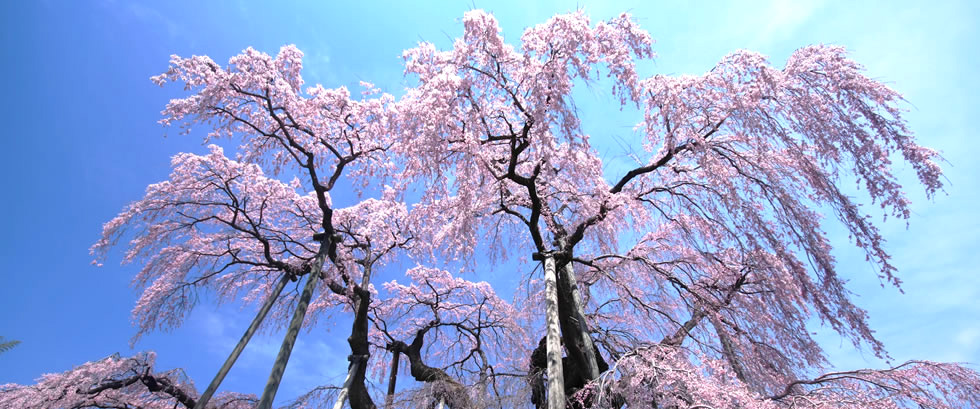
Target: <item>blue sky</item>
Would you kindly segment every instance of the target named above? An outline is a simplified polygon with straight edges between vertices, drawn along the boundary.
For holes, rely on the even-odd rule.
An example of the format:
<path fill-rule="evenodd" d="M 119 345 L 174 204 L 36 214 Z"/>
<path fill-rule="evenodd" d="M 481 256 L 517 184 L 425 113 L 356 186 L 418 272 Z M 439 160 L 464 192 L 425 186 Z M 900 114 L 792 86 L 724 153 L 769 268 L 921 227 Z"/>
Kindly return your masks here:
<path fill-rule="evenodd" d="M 156 122 L 166 101 L 181 94 L 178 87 L 156 88 L 147 78 L 166 69 L 169 55 L 207 54 L 221 63 L 248 46 L 273 54 L 284 44 L 295 44 L 305 52 L 305 80 L 331 87 L 369 81 L 396 95 L 404 88 L 400 52 L 424 39 L 444 46 L 460 33 L 462 12 L 475 7 L 493 11 L 511 42 L 516 42 L 523 28 L 582 6 L 597 21 L 629 10 L 654 37 L 658 59 L 644 68 L 651 73 L 703 73 L 728 52 L 742 47 L 767 54 L 778 66 L 796 47 L 816 43 L 844 44 L 870 75 L 903 93 L 909 102 L 907 118 L 923 144 L 940 150 L 946 159 L 947 193 L 930 202 L 903 172 L 915 207 L 911 224 L 888 222 L 883 228 L 906 292 L 881 287 L 871 269 L 839 229 L 828 229 L 835 241 L 841 274 L 849 278 L 858 303 L 870 311 L 872 325 L 897 361 L 913 358 L 980 363 L 980 247 L 980 222 L 974 213 L 980 198 L 980 145 L 973 132 L 980 105 L 979 3 L 970 1 L 832 2 L 809 1 L 697 2 L 547 2 L 475 1 L 469 2 L 360 2 L 359 6 L 288 1 L 273 8 L 259 2 L 215 2 L 69 1 L 4 2 L 2 6 L 2 78 L 6 80 L 2 99 L 3 147 L 10 155 L 1 163 L 3 231 L 0 252 L 4 267 L 0 298 L 0 336 L 24 342 L 0 356 L 0 383 L 28 383 L 43 373 L 56 372 L 115 353 L 131 354 L 129 313 L 139 293 L 127 285 L 138 266 L 118 266 L 118 254 L 101 269 L 90 265 L 89 247 L 97 240 L 102 224 L 143 193 L 145 186 L 168 177 L 170 156 L 179 152 L 206 152 L 196 137 L 168 136 Z M 157 350 L 159 368 L 183 367 L 202 389 L 248 323 L 251 313 L 232 306 L 216 307 L 204 301 L 182 328 L 170 333 L 154 333 L 139 342 L 134 350 Z M 326 334 L 327 323 L 301 336 L 279 394 L 278 403 L 318 384 L 340 383 L 345 368 L 347 323 Z M 264 334 L 252 343 L 225 383 L 227 389 L 259 393 L 279 345 L 280 334 Z M 848 368 L 882 365 L 825 331 L 819 331 L 836 365 Z M 633 123 L 629 118 L 586 113 L 583 119 L 595 140 L 628 134 Z M 600 105 L 605 96 L 583 104 Z"/>

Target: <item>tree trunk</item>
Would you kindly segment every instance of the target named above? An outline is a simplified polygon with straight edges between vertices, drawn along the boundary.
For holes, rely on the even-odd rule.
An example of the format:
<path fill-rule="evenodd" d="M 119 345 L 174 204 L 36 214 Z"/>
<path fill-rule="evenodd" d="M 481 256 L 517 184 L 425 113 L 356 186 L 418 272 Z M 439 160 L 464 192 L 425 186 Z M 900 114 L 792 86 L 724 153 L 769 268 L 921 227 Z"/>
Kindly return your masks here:
<path fill-rule="evenodd" d="M 708 315 L 709 320 L 715 330 L 723 349 L 723 354 L 731 366 L 738 379 L 743 382 L 746 382 L 746 378 L 744 368 L 738 360 L 736 350 L 733 342 L 725 330 L 722 323 L 713 315 Z"/>
<path fill-rule="evenodd" d="M 352 327 L 351 336 L 347 339 L 351 349 L 351 359 L 352 380 L 349 390 L 350 405 L 352 409 L 377 409 L 364 383 L 366 375 L 367 361 L 369 357 L 368 328 L 368 313 L 370 301 L 370 293 L 367 289 L 372 272 L 370 263 L 365 260 L 363 264 L 364 270 L 361 285 L 354 287 L 354 292 L 357 297 L 357 303 L 355 307 L 355 317 Z"/>
<path fill-rule="evenodd" d="M 584 359 L 583 368 L 588 381 L 598 378 L 600 371 L 596 356 L 595 347 L 590 335 L 584 311 L 584 306 L 573 267 L 572 262 L 570 261 L 565 264 L 563 271 L 564 280 L 558 280 L 566 283 L 567 290 L 566 294 L 570 296 L 570 312 L 577 325 L 576 331 L 567 331 L 573 333 L 579 340 L 582 354 Z"/>
<path fill-rule="evenodd" d="M 563 367 L 565 394 L 570 396 L 598 377 L 601 372 L 608 369 L 608 365 L 598 352 L 589 332 L 582 301 L 582 297 L 579 291 L 573 269 L 569 260 L 556 261 L 558 315 L 559 323 L 566 353 L 566 362 Z"/>
<path fill-rule="evenodd" d="M 234 364 L 241 353 L 264 319 L 274 303 L 281 293 L 289 279 L 289 274 L 284 274 L 282 278 L 277 284 L 272 293 L 260 309 L 250 325 L 207 388 L 195 404 L 194 409 L 204 409 L 210 399 Z"/>
<path fill-rule="evenodd" d="M 309 276 L 303 290 L 278 354 L 267 383 L 257 407 L 259 409 L 270 409 L 278 388 L 300 329 L 304 321 L 306 311 L 317 283 L 321 279 L 323 265 L 327 257 L 328 241 L 332 239 L 328 238 L 323 241 L 310 269 Z"/>
<path fill-rule="evenodd" d="M 442 369 L 426 365 L 421 356 L 421 350 L 424 344 L 424 337 L 427 331 L 434 328 L 430 326 L 418 330 L 411 344 L 406 344 L 401 341 L 393 341 L 390 348 L 397 353 L 405 354 L 408 359 L 410 372 L 414 379 L 420 382 L 428 383 L 441 390 L 435 393 L 445 403 L 445 398 L 449 396 L 448 407 L 455 409 L 464 409 L 474 407 L 464 386 L 458 382 Z"/>
<path fill-rule="evenodd" d="M 548 401 L 547 409 L 565 409 L 565 396 L 562 365 L 562 352 L 560 342 L 556 274 L 554 257 L 549 255 L 544 259 L 544 265 L 546 296 L 547 336 L 547 351 Z"/>

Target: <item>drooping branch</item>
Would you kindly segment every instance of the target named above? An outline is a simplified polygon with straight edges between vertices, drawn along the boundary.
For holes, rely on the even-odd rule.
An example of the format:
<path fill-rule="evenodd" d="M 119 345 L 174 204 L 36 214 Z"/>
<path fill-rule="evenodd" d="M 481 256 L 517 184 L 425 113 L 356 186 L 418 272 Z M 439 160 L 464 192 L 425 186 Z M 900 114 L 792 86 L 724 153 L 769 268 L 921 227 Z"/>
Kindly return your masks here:
<path fill-rule="evenodd" d="M 413 378 L 429 385 L 426 390 L 433 388 L 455 395 L 477 396 L 481 399 L 499 399 L 498 383 L 500 378 L 509 376 L 505 358 L 521 345 L 523 330 L 518 311 L 496 296 L 489 284 L 468 282 L 443 270 L 417 266 L 405 274 L 413 280 L 409 286 L 392 282 L 384 284 L 392 297 L 374 308 L 372 319 L 377 330 L 378 343 L 383 342 L 392 353 L 405 355 Z M 469 403 L 456 398 L 447 400 L 449 407 L 468 407 Z M 440 366 L 430 366 L 427 360 L 439 360 Z"/>
<path fill-rule="evenodd" d="M 857 404 L 871 403 L 882 399 L 907 401 L 923 407 L 947 408 L 974 407 L 980 404 L 980 373 L 956 364 L 941 363 L 925 361 L 908 361 L 897 366 L 882 370 L 866 369 L 847 371 L 829 372 L 813 379 L 797 380 L 787 384 L 782 392 L 766 398 L 775 401 L 789 402 L 799 398 L 814 401 L 828 401 L 849 400 Z"/>
<path fill-rule="evenodd" d="M 126 358 L 114 355 L 101 360 L 84 364 L 62 373 L 43 375 L 35 385 L 24 386 L 11 384 L 0 386 L 0 407 L 18 408 L 23 407 L 56 408 L 118 407 L 122 408 L 141 407 L 182 407 L 190 409 L 195 406 L 197 393 L 178 370 L 163 372 L 153 372 L 155 356 L 152 352 Z M 254 395 L 246 395 L 231 393 L 222 393 L 215 398 L 213 404 L 208 406 L 232 409 L 252 408 L 257 400 Z"/>

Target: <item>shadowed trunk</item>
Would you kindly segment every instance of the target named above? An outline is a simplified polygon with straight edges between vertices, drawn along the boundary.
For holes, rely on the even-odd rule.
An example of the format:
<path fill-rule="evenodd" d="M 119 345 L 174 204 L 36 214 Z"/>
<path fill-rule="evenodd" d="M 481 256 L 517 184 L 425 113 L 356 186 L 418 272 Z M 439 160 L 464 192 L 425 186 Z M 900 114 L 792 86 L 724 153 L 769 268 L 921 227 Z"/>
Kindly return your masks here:
<path fill-rule="evenodd" d="M 369 355 L 368 332 L 368 309 L 370 302 L 370 293 L 365 288 L 370 272 L 366 269 L 364 283 L 361 287 L 355 287 L 354 291 L 359 299 L 351 335 L 348 339 L 352 354 L 349 359 L 354 366 L 352 380 L 349 390 L 350 405 L 352 409 L 375 409 L 376 406 L 370 396 L 365 385 L 365 377 Z"/>
<path fill-rule="evenodd" d="M 546 406 L 546 402 L 544 378 L 547 368 L 547 335 L 540 339 L 538 346 L 533 350 L 530 358 L 529 371 L 529 382 L 531 389 L 531 401 L 536 409 L 541 409 Z M 562 357 L 563 377 L 566 397 L 571 397 L 578 389 L 572 390 L 569 386 L 577 376 L 578 371 L 568 356 Z M 588 408 L 592 403 L 591 398 L 583 402 L 571 402 L 573 408 Z M 599 362 L 601 371 L 608 370 L 608 366 L 601 357 Z M 595 355 L 599 357 L 599 352 L 598 347 L 593 346 Z"/>
<path fill-rule="evenodd" d="M 544 376 L 547 366 L 547 345 L 546 347 L 547 336 L 543 336 L 540 340 L 537 347 L 533 350 L 530 357 L 529 372 L 529 382 L 531 389 L 531 401 L 536 409 L 542 409 L 545 405 L 545 397 Z"/>
<path fill-rule="evenodd" d="M 584 313 L 584 307 L 572 266 L 570 262 L 559 263 L 557 270 L 557 294 L 559 322 L 561 327 L 562 338 L 567 355 L 564 377 L 566 395 L 571 396 L 592 380 L 597 379 L 600 373 L 608 369 L 608 364 L 602 357 L 589 334 L 588 325 Z"/>

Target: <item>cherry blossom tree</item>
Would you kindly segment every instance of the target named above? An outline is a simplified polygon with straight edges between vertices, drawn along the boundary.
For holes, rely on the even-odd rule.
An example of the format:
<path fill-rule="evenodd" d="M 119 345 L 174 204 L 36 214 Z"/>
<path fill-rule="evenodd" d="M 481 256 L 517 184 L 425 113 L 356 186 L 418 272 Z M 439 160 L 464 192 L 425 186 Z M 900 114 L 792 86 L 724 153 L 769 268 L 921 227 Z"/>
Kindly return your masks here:
<path fill-rule="evenodd" d="M 447 254 L 471 252 L 478 244 L 503 249 L 505 234 L 518 234 L 517 245 L 508 249 L 543 261 L 549 303 L 557 303 L 557 317 L 548 324 L 549 408 L 564 407 L 562 394 L 585 406 L 606 404 L 595 398 L 611 374 L 598 375 L 607 362 L 593 345 L 599 344 L 615 365 L 649 347 L 661 351 L 642 371 L 617 376 L 619 385 L 641 386 L 642 394 L 691 397 L 678 403 L 653 403 L 619 392 L 613 406 L 716 407 L 693 392 L 724 364 L 755 406 L 799 406 L 833 379 L 867 384 L 816 406 L 842 405 L 857 394 L 867 402 L 901 406 L 917 396 L 942 408 L 974 403 L 980 379 L 975 372 L 954 366 L 918 362 L 893 369 L 804 379 L 827 364 L 824 355 L 805 325 L 816 317 L 858 346 L 868 346 L 878 357 L 887 358 L 883 345 L 875 338 L 863 310 L 853 304 L 836 270 L 820 209 L 828 209 L 848 231 L 884 280 L 899 285 L 878 228 L 838 183 L 853 179 L 887 215 L 908 220 L 909 205 L 891 165 L 896 158 L 909 163 L 930 197 L 943 187 L 936 151 L 917 145 L 901 115 L 899 94 L 866 76 L 840 47 L 814 46 L 798 49 L 781 69 L 773 66 L 764 56 L 747 51 L 735 51 L 704 75 L 639 77 L 634 61 L 653 57 L 651 38 L 626 15 L 592 25 L 582 12 L 558 16 L 524 32 L 519 48 L 506 44 L 492 15 L 477 10 L 464 15 L 464 34 L 445 52 L 426 42 L 405 53 L 406 71 L 419 81 L 399 102 L 401 130 L 416 143 L 398 145 L 405 158 L 405 175 L 427 181 L 423 205 L 440 228 L 429 233 Z M 572 90 L 579 84 L 592 82 L 603 73 L 623 108 L 638 111 L 636 130 L 645 141 L 635 165 L 607 179 L 602 161 L 577 116 Z M 875 382 L 906 371 L 927 375 L 908 377 L 893 397 L 861 392 L 867 388 L 894 392 L 895 384 Z M 658 374 L 659 360 L 668 360 L 664 368 L 684 371 L 689 380 L 667 380 Z M 559 325 L 566 355 L 563 360 L 554 335 Z M 479 231 L 495 232 L 490 243 L 479 243 Z"/>
<path fill-rule="evenodd" d="M 412 390 L 406 400 L 414 407 L 423 403 L 431 395 L 432 404 L 442 400 L 449 408 L 512 407 L 520 403 L 513 400 L 516 389 L 523 389 L 524 365 L 523 356 L 512 352 L 523 350 L 528 340 L 526 324 L 520 319 L 527 315 L 500 298 L 487 282 L 476 283 L 457 277 L 444 270 L 418 266 L 405 272 L 411 283 L 406 285 L 393 281 L 383 284 L 388 297 L 372 307 L 375 344 L 394 354 L 390 367 L 387 360 L 375 361 L 381 371 L 391 371 L 389 395 L 393 394 L 399 355 L 408 359 L 409 372 L 416 381 L 428 384 L 425 388 Z"/>
<path fill-rule="evenodd" d="M 287 280 L 309 276 L 299 296 L 279 298 L 280 311 L 273 316 L 289 323 L 287 333 L 259 406 L 270 407 L 300 328 L 307 321 L 306 312 L 312 301 L 315 309 L 344 304 L 342 299 L 366 299 L 369 271 L 358 284 L 352 262 L 365 260 L 345 256 L 344 235 L 335 228 L 335 210 L 329 193 L 345 175 L 356 185 L 366 187 L 390 169 L 385 152 L 392 143 L 386 132 L 391 98 L 365 83 L 367 96 L 378 96 L 354 101 L 345 88 L 329 90 L 317 85 L 302 91 L 302 53 L 288 45 L 274 58 L 251 49 L 230 59 L 227 69 L 220 67 L 208 57 L 172 58 L 169 71 L 152 79 L 161 85 L 168 81 L 181 81 L 194 95 L 171 101 L 164 111 L 164 125 L 180 124 L 188 133 L 192 124 L 207 124 L 212 128 L 206 139 L 240 139 L 236 160 L 226 159 L 221 148 L 212 145 L 210 156 L 176 155 L 170 181 L 150 186 L 144 199 L 131 205 L 104 227 L 103 239 L 92 248 L 101 259 L 124 234 L 135 235 L 123 262 L 142 262 L 144 267 L 134 283 L 147 288 L 133 312 L 141 328 L 136 337 L 151 329 L 177 326 L 194 305 L 193 291 L 206 288 L 215 290 L 221 299 L 253 301 L 263 297 L 274 303 Z M 208 390 L 212 394 L 268 308 L 263 309 Z M 297 304 L 290 319 L 287 310 L 293 301 Z M 292 175 L 289 184 L 277 178 Z M 363 318 L 355 328 L 367 328 Z M 347 226 L 348 233 L 364 228 Z"/>
<path fill-rule="evenodd" d="M 929 197 L 943 189 L 937 153 L 916 143 L 902 116 L 899 94 L 865 75 L 840 47 L 814 46 L 798 49 L 781 68 L 754 52 L 735 51 L 703 75 L 643 77 L 636 63 L 654 58 L 651 38 L 626 14 L 594 25 L 582 11 L 558 16 L 525 31 L 518 47 L 507 44 L 493 15 L 475 10 L 463 16 L 464 34 L 445 52 L 426 42 L 404 53 L 406 73 L 414 83 L 397 99 L 366 84 L 363 98 L 354 99 L 346 88 L 303 87 L 301 51 L 286 45 L 275 58 L 249 48 L 222 67 L 206 56 L 172 57 L 170 69 L 153 81 L 182 83 L 189 96 L 172 100 L 163 112 L 165 125 L 207 127 L 206 143 L 238 142 L 237 148 L 209 145 L 207 154 L 174 155 L 172 174 L 106 224 L 93 253 L 102 262 L 121 239 L 129 242 L 122 262 L 142 265 L 133 282 L 144 291 L 133 310 L 137 334 L 179 326 L 196 304 L 198 291 L 212 291 L 220 301 L 261 304 L 255 319 L 203 395 L 178 371 L 154 372 L 152 354 L 90 362 L 62 374 L 44 376 L 33 386 L 0 386 L 0 403 L 16 407 L 40 401 L 46 407 L 270 407 L 299 331 L 330 312 L 344 311 L 353 315 L 347 380 L 343 386 L 323 386 L 296 400 L 293 405 L 374 408 L 381 395 L 370 388 L 370 376 L 391 379 L 386 404 L 392 406 L 399 357 L 406 357 L 408 372 L 424 386 L 404 392 L 409 406 L 579 408 L 827 408 L 980 407 L 980 374 L 962 365 L 914 360 L 888 369 L 832 370 L 806 325 L 816 319 L 880 358 L 890 358 L 838 275 L 822 212 L 835 216 L 886 283 L 900 284 L 878 227 L 842 183 L 854 182 L 885 215 L 907 221 L 911 213 L 892 161 L 908 163 Z M 577 113 L 574 89 L 596 85 L 608 87 L 623 109 L 636 114 L 636 132 L 642 140 L 629 167 L 607 166 Z M 287 328 L 263 395 L 215 394 L 224 376 L 257 328 L 270 322 Z M 527 292 L 466 280 L 443 269 L 453 267 L 493 275 L 499 261 L 516 256 L 525 269 L 505 274 L 521 281 Z M 420 265 L 378 288 L 370 283 L 375 272 L 404 256 Z M 340 183 L 353 186 L 359 197 L 351 207 L 336 207 L 332 196 Z M 516 294 L 516 303 L 505 302 L 499 294 Z M 307 280 L 288 292 L 289 282 Z"/>
<path fill-rule="evenodd" d="M 338 210 L 336 216 L 338 233 L 350 239 L 344 241 L 348 256 L 342 258 L 352 264 L 347 270 L 353 270 L 357 266 L 362 272 L 361 285 L 352 287 L 356 302 L 352 303 L 352 308 L 355 313 L 351 334 L 348 340 L 351 349 L 349 374 L 337 400 L 337 405 L 341 405 L 348 394 L 351 408 L 374 408 L 375 404 L 365 384 L 371 345 L 369 341 L 369 316 L 372 297 L 370 282 L 373 270 L 392 258 L 393 250 L 407 247 L 413 238 L 408 228 L 408 214 L 404 203 L 390 200 L 393 191 L 389 189 L 385 192 L 388 197 L 383 200 L 368 199 L 355 206 Z"/>
<path fill-rule="evenodd" d="M 7 408 L 159 408 L 173 408 L 179 405 L 189 408 L 194 407 L 198 395 L 189 379 L 179 370 L 160 372 L 154 370 L 155 354 L 151 352 L 124 358 L 115 354 L 98 361 L 85 363 L 61 374 L 47 374 L 37 379 L 37 384 L 26 386 L 10 384 L 0 386 L 0 406 Z M 213 407 L 229 409 L 254 407 L 257 400 L 256 396 L 233 393 L 221 393 L 212 402 Z"/>

